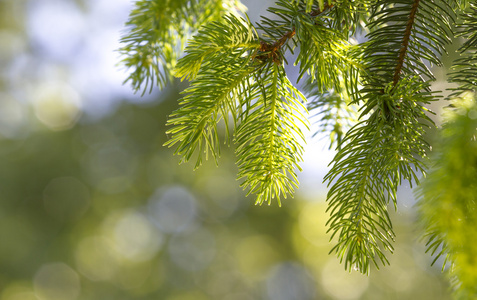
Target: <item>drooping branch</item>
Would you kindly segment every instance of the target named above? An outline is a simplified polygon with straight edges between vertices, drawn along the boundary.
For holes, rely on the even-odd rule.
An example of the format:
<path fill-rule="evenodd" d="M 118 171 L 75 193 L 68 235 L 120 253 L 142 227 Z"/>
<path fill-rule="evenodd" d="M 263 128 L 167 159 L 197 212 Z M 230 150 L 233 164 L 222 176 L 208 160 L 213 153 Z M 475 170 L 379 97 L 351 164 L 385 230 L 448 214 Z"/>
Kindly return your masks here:
<path fill-rule="evenodd" d="M 415 0 L 412 6 L 405 31 L 404 36 L 402 40 L 402 46 L 399 54 L 397 66 L 396 66 L 393 78 L 393 86 L 396 86 L 400 78 L 400 74 L 404 64 L 406 55 L 408 48 L 412 30 L 415 22 L 416 13 L 417 13 L 420 1 L 421 0 Z"/>

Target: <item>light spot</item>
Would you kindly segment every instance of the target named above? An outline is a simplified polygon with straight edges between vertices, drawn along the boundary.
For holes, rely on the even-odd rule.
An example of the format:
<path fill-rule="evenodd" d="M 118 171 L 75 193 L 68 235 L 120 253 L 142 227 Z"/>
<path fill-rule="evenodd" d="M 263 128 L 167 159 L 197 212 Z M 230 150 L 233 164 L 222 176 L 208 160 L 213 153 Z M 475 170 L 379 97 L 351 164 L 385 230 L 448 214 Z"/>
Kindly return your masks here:
<path fill-rule="evenodd" d="M 335 299 L 340 300 L 351 300 L 360 299 L 361 295 L 367 290 L 369 283 L 368 277 L 362 274 L 355 272 L 350 273 L 346 271 L 336 258 L 332 257 L 322 270 L 321 282 L 326 293 Z"/>
<path fill-rule="evenodd" d="M 471 109 L 470 111 L 469 109 L 468 117 L 473 120 L 477 119 L 477 110 L 475 109 Z"/>
<path fill-rule="evenodd" d="M 309 242 L 316 246 L 323 246 L 329 244 L 329 238 L 326 234 L 326 222 L 329 217 L 325 212 L 326 208 L 326 204 L 322 202 L 314 203 L 316 202 L 312 202 L 305 205 L 301 211 L 299 218 L 299 229 L 302 236 Z"/>
<path fill-rule="evenodd" d="M 268 298 L 272 300 L 300 300 L 315 299 L 316 292 L 314 287 L 315 283 L 306 269 L 297 263 L 287 262 L 275 266 L 267 280 L 267 290 Z"/>
<path fill-rule="evenodd" d="M 71 87 L 65 83 L 59 82 L 49 82 L 38 85 L 32 93 L 32 101 L 35 114 L 40 121 L 51 130 L 65 130 L 71 128 L 78 120 L 81 115 L 81 103 L 79 94 Z"/>
<path fill-rule="evenodd" d="M 40 300 L 73 300 L 77 299 L 80 293 L 80 281 L 76 272 L 66 264 L 62 263 L 50 263 L 42 266 L 36 273 L 33 280 L 35 293 Z"/>
<path fill-rule="evenodd" d="M 128 144 L 123 144 L 118 141 L 110 140 L 112 141 L 103 141 L 103 144 L 93 145 L 85 156 L 85 172 L 89 175 L 91 184 L 95 185 L 101 191 L 108 194 L 116 194 L 124 191 L 130 187 L 132 178 L 137 167 L 137 160 L 130 149 Z M 119 143 L 122 147 L 118 147 L 114 142 Z"/>
<path fill-rule="evenodd" d="M 203 188 L 211 202 L 208 207 L 207 213 L 219 218 L 226 218 L 231 216 L 236 211 L 240 204 L 240 200 L 238 196 L 236 181 L 230 173 L 223 172 L 220 174 L 208 177 L 204 177 L 204 179 L 199 181 L 199 183 Z"/>
<path fill-rule="evenodd" d="M 113 247 L 112 242 L 105 238 L 101 237 L 87 237 L 80 242 L 75 251 L 75 257 L 76 265 L 80 273 L 89 279 L 94 281 L 109 280 L 113 277 L 118 268 L 116 258 L 113 252 Z"/>
<path fill-rule="evenodd" d="M 182 269 L 192 272 L 202 270 L 209 266 L 215 256 L 216 251 L 215 240 L 214 236 L 208 231 L 204 229 L 197 229 L 186 232 L 179 233 L 173 236 L 169 244 L 169 254 L 173 262 Z"/>
<path fill-rule="evenodd" d="M 35 0 L 37 1 L 30 1 L 31 4 L 28 11 L 28 32 L 33 42 L 33 45 L 50 57 L 56 60 L 70 60 L 74 58 L 81 48 L 86 33 L 85 28 L 86 23 L 83 15 L 73 1 Z"/>
<path fill-rule="evenodd" d="M 27 49 L 27 43 L 25 37 L 15 32 L 3 29 L 0 29 L 0 41 L 3 41 L 0 44 L 0 62 L 6 62 L 10 61 L 22 53 Z"/>
<path fill-rule="evenodd" d="M 238 269 L 242 274 L 244 278 L 255 280 L 260 280 L 266 277 L 271 267 L 280 259 L 275 247 L 277 247 L 269 237 L 261 235 L 254 235 L 241 240 L 236 247 L 235 255 L 238 265 Z"/>
<path fill-rule="evenodd" d="M 16 138 L 24 136 L 27 130 L 27 126 L 28 120 L 26 111 L 26 107 L 19 101 L 8 94 L 0 93 L 0 135 L 9 138 Z"/>
<path fill-rule="evenodd" d="M 180 232 L 190 227 L 196 219 L 196 204 L 194 196 L 183 187 L 175 186 L 164 191 L 162 190 L 157 190 L 150 200 L 148 205 L 150 218 L 158 227 L 162 232 L 171 233 Z"/>
<path fill-rule="evenodd" d="M 162 236 L 147 219 L 140 213 L 131 211 L 124 214 L 117 222 L 114 228 L 113 241 L 114 239 L 115 248 L 121 255 L 128 259 L 136 261 L 143 261 L 151 259 L 157 252 L 162 243 Z"/>
<path fill-rule="evenodd" d="M 5 286 L 0 293 L 0 300 L 38 300 L 31 286 L 31 282 L 21 281 L 15 281 Z"/>

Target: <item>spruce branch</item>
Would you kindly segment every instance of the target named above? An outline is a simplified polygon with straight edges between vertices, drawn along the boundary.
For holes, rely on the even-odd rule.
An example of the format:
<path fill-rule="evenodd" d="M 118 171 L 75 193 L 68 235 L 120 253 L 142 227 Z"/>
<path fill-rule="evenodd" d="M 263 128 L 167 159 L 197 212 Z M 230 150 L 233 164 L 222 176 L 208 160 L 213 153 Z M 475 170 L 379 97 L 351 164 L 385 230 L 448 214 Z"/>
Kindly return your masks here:
<path fill-rule="evenodd" d="M 459 96 L 461 93 L 470 92 L 474 93 L 477 92 L 477 80 L 474 75 L 477 74 L 477 3 L 471 3 L 468 7 L 464 14 L 462 14 L 462 22 L 459 26 L 459 35 L 467 39 L 459 49 L 462 57 L 456 60 L 453 65 L 451 73 L 449 75 L 449 81 L 458 84 L 458 88 L 450 89 L 454 92 L 449 97 L 451 98 Z"/>
<path fill-rule="evenodd" d="M 283 52 L 282 47 L 291 39 L 295 36 L 296 32 L 295 25 L 290 30 L 286 32 L 274 42 L 267 42 L 263 40 L 261 42 L 261 46 L 260 51 L 264 53 L 260 55 L 257 58 L 264 60 L 268 58 L 274 61 L 279 64 L 281 63 L 281 56 L 278 52 Z M 315 8 L 309 12 L 307 12 L 304 14 L 312 17 L 316 17 L 334 6 L 331 4 L 326 4 L 321 8 Z M 291 10 L 295 10 L 295 14 L 297 8 L 302 6 L 291 6 L 287 5 L 285 6 L 283 2 L 278 2 L 277 4 L 284 7 L 289 9 L 293 7 Z M 278 15 L 282 13 L 279 9 L 270 9 L 271 12 Z M 308 5 L 306 10 L 308 11 Z M 300 1 L 297 2 L 300 3 Z"/>
<path fill-rule="evenodd" d="M 282 197 L 293 196 L 294 188 L 298 186 L 298 181 L 296 176 L 295 169 L 301 170 L 299 164 L 302 160 L 304 135 L 300 127 L 308 128 L 308 122 L 304 114 L 306 110 L 302 103 L 304 99 L 303 95 L 291 84 L 285 74 L 283 67 L 278 65 L 274 62 L 269 62 L 264 67 L 261 72 L 256 78 L 256 84 L 252 88 L 256 96 L 250 98 L 248 109 L 244 112 L 243 121 L 237 130 L 235 140 L 237 147 L 236 151 L 239 170 L 238 178 L 244 180 L 242 186 L 250 193 L 256 194 L 256 204 L 270 203 L 275 198 L 280 206 Z"/>
<path fill-rule="evenodd" d="M 302 2 L 294 5 L 279 0 L 279 8 L 270 10 L 282 18 L 283 23 L 272 28 L 272 20 L 264 19 L 264 25 L 258 25 L 270 37 L 277 37 L 274 41 L 264 38 L 258 39 L 258 34 L 250 23 L 236 17 L 229 16 L 221 23 L 212 22 L 204 27 L 190 42 L 186 50 L 186 54 L 178 63 L 175 70 L 175 75 L 184 79 L 192 79 L 192 86 L 185 91 L 186 95 L 181 102 L 181 108 L 172 114 L 169 123 L 172 127 L 168 132 L 172 138 L 165 144 L 169 146 L 177 145 L 176 153 L 182 156 L 182 161 L 187 161 L 197 152 L 196 168 L 202 163 L 202 155 L 210 152 L 216 161 L 220 154 L 218 133 L 216 123 L 222 119 L 228 124 L 228 114 L 233 118 L 239 170 L 239 178 L 244 180 L 242 186 L 250 193 L 257 194 L 256 204 L 269 203 L 275 198 L 280 205 L 280 197 L 286 197 L 293 194 L 294 188 L 298 185 L 295 170 L 302 159 L 304 136 L 296 123 L 302 123 L 304 128 L 309 127 L 304 114 L 306 110 L 303 105 L 304 97 L 287 79 L 283 69 L 283 65 L 285 48 L 291 49 L 288 41 L 298 42 L 294 38 L 297 32 L 295 27 L 302 20 L 296 17 L 291 24 L 285 11 L 292 11 L 293 16 L 304 16 L 319 22 L 302 31 L 312 32 L 314 26 L 321 24 L 323 36 L 315 35 L 314 48 L 323 48 L 320 44 L 332 34 L 318 19 L 322 14 L 335 6 L 328 4 L 320 9 L 315 5 L 311 13 L 305 13 Z M 343 62 L 349 67 L 349 53 L 337 44 L 328 43 L 320 53 L 325 59 L 325 64 L 338 66 Z M 340 75 L 332 76 L 335 86 L 340 79 Z M 343 36 L 341 43 L 346 47 L 346 42 Z M 229 127 L 226 123 L 227 136 Z"/>
<path fill-rule="evenodd" d="M 171 118 L 166 125 L 174 126 L 166 132 L 172 137 L 164 144 L 170 147 L 178 144 L 174 154 L 181 155 L 181 162 L 188 162 L 195 152 L 197 156 L 195 168 L 199 167 L 203 162 L 202 155 L 206 153 L 206 160 L 209 150 L 217 164 L 220 153 L 218 124 L 220 120 L 224 120 L 227 139 L 231 136 L 229 132 L 229 115 L 233 117 L 234 129 L 237 125 L 237 101 L 242 98 L 247 98 L 249 93 L 249 82 L 256 68 L 250 67 L 243 68 L 243 61 L 230 61 L 227 69 L 222 69 L 219 76 L 216 71 L 220 66 L 212 72 L 205 71 L 200 73 L 192 83 L 190 87 L 185 90 L 186 95 L 180 102 L 181 108 L 171 114 Z"/>
<path fill-rule="evenodd" d="M 275 42 L 271 44 L 264 41 L 260 41 L 260 54 L 256 58 L 262 61 L 270 61 L 270 60 L 279 65 L 282 63 L 282 57 L 283 59 L 282 52 L 282 47 L 294 36 L 296 32 L 294 28 L 292 30 L 287 32 Z"/>
<path fill-rule="evenodd" d="M 167 124 L 172 127 L 166 132 L 172 136 L 169 141 L 164 144 L 170 147 L 177 145 L 175 153 L 182 156 L 181 162 L 187 162 L 197 152 L 196 168 L 202 164 L 202 155 L 211 152 L 216 162 L 220 155 L 219 138 L 217 124 L 220 120 L 224 119 L 227 136 L 230 137 L 228 119 L 232 115 L 234 128 L 237 127 L 238 120 L 237 111 L 253 94 L 250 89 L 253 75 L 260 66 L 255 64 L 253 58 L 259 48 L 256 33 L 249 21 L 232 15 L 224 17 L 223 22 L 213 22 L 208 24 L 190 42 L 191 46 L 186 49 L 186 55 L 178 62 L 176 75 L 194 78 L 190 87 L 183 92 L 187 95 L 180 102 L 180 108 L 171 114 L 171 118 Z"/>
<path fill-rule="evenodd" d="M 252 55 L 253 59 L 256 55 L 257 51 L 261 45 L 258 41 L 258 34 L 249 19 L 245 20 L 232 14 L 226 16 L 219 22 L 212 22 L 205 26 L 190 40 L 188 45 L 185 50 L 186 54 L 183 58 L 179 60 L 174 70 L 174 75 L 182 80 L 194 80 L 199 70 L 205 69 L 202 65 L 204 61 L 209 62 L 216 60 L 220 61 L 224 56 L 232 56 L 237 60 L 244 56 Z M 246 65 L 250 61 L 244 61 Z"/>
<path fill-rule="evenodd" d="M 424 172 L 424 166 L 420 159 L 426 157 L 428 146 L 423 137 L 425 127 L 433 124 L 424 105 L 437 98 L 430 93 L 429 83 L 434 77 L 426 65 L 425 59 L 434 64 L 439 65 L 440 61 L 437 55 L 443 52 L 445 44 L 449 41 L 450 23 L 452 12 L 445 12 L 449 5 L 443 1 L 434 1 L 436 7 L 426 6 L 425 2 L 417 0 L 405 0 L 396 5 L 389 5 L 387 1 L 376 1 L 369 25 L 371 31 L 368 35 L 369 40 L 364 51 L 366 70 L 363 77 L 363 87 L 360 91 L 359 102 L 363 102 L 360 119 L 365 119 L 350 130 L 345 139 L 346 143 L 335 156 L 332 167 L 325 179 L 331 186 L 328 195 L 329 210 L 331 214 L 329 230 L 338 240 L 333 250 L 345 263 L 345 267 L 350 270 L 354 267 L 364 273 L 368 273 L 371 260 L 377 267 L 376 255 L 384 265 L 388 262 L 382 249 L 392 251 L 392 226 L 386 206 L 391 200 L 396 208 L 396 191 L 402 180 L 406 180 L 411 184 L 418 181 L 418 172 Z M 435 9 L 444 12 L 439 20 L 428 21 L 435 16 Z M 432 28 L 437 30 L 424 32 L 424 28 Z M 429 48 L 421 47 L 428 44 Z"/>
<path fill-rule="evenodd" d="M 299 82 L 308 73 L 322 94 L 332 89 L 340 93 L 344 91 L 353 96 L 357 91 L 359 72 L 363 67 L 359 62 L 359 49 L 349 43 L 348 29 L 343 32 L 342 28 L 336 28 L 332 26 L 338 23 L 332 16 L 334 10 L 340 11 L 339 18 L 350 19 L 342 15 L 351 15 L 356 13 L 347 6 L 348 10 L 333 2 L 321 7 L 316 3 L 308 13 L 304 2 L 292 3 L 283 0 L 277 1 L 277 6 L 268 10 L 276 16 L 275 21 L 264 17 L 259 27 L 265 34 L 263 48 L 273 60 L 280 61 L 286 49 L 293 53 L 294 47 L 286 43 L 291 39 L 294 45 L 300 45 L 300 52 L 296 59 L 295 64 L 300 66 Z M 278 47 L 284 48 L 276 54 Z M 267 43 L 267 38 L 271 40 Z M 360 7 L 361 3 L 356 5 Z"/>
<path fill-rule="evenodd" d="M 398 79 L 403 75 L 420 76 L 422 81 L 434 80 L 435 78 L 428 66 L 441 65 L 440 56 L 446 53 L 445 46 L 451 42 L 452 32 L 451 25 L 455 18 L 455 9 L 452 2 L 441 0 L 432 1 L 432 5 L 426 1 L 404 0 L 390 7 L 388 1 L 379 0 L 375 5 L 368 25 L 370 32 L 367 36 L 369 40 L 364 51 L 368 69 L 366 81 L 376 86 L 380 84 L 384 86 Z"/>
<path fill-rule="evenodd" d="M 286 36 L 264 50 L 264 42 L 260 43 L 255 30 L 249 21 L 231 15 L 226 17 L 222 23 L 213 22 L 205 26 L 194 38 L 186 50 L 186 54 L 177 64 L 176 75 L 194 78 L 189 88 L 184 91 L 186 95 L 181 101 L 181 107 L 171 115 L 171 120 L 167 123 L 173 127 L 168 132 L 172 137 L 165 145 L 177 147 L 175 153 L 182 156 L 182 161 L 187 161 L 197 152 L 196 168 L 202 163 L 202 155 L 210 152 L 216 161 L 220 154 L 217 124 L 222 118 L 225 122 L 226 135 L 230 137 L 228 122 L 229 115 L 233 118 L 234 140 L 237 145 L 237 163 L 239 167 L 238 179 L 243 179 L 243 188 L 256 195 L 256 203 L 260 204 L 277 199 L 280 206 L 280 197 L 286 197 L 293 194 L 294 187 L 298 185 L 295 170 L 302 159 L 304 136 L 297 123 L 302 123 L 302 127 L 307 128 L 307 121 L 304 115 L 304 97 L 288 80 L 284 72 L 281 59 L 281 48 L 290 37 Z"/>
<path fill-rule="evenodd" d="M 433 94 L 424 91 L 429 87 L 412 77 L 401 79 L 396 87 L 392 82 L 385 88 L 383 93 L 368 93 L 368 103 L 372 103 L 373 109 L 368 119 L 357 124 L 346 134 L 342 147 L 338 152 L 332 162 L 333 166 L 325 178 L 331 187 L 328 193 L 328 210 L 331 214 L 328 224 L 332 239 L 336 237 L 337 241 L 333 250 L 345 264 L 345 268 L 350 270 L 355 269 L 368 274 L 371 261 L 379 268 L 375 257 L 377 256 L 382 264 L 389 264 L 382 249 L 392 252 L 394 236 L 392 225 L 387 208 L 389 202 L 396 204 L 396 191 L 402 180 L 417 181 L 417 172 L 421 172 L 425 169 L 418 157 L 426 155 L 424 151 L 426 144 L 422 137 L 424 130 L 421 126 L 415 126 L 425 120 L 431 122 L 427 115 L 428 110 L 423 106 L 433 100 Z"/>
<path fill-rule="evenodd" d="M 177 0 L 173 1 L 165 0 L 137 0 L 126 24 L 128 31 L 120 40 L 123 45 L 118 51 L 123 57 L 121 64 L 131 71 L 124 83 L 130 82 L 135 93 L 142 89 L 142 96 L 147 91 L 151 92 L 154 85 L 162 88 L 173 78 L 172 73 L 178 58 L 182 55 L 185 43 L 200 27 L 213 21 L 220 21 L 225 14 L 243 12 L 245 8 L 238 0 Z"/>
<path fill-rule="evenodd" d="M 396 67 L 393 78 L 393 84 L 396 86 L 400 78 L 400 74 L 403 66 L 408 48 L 412 29 L 415 21 L 416 15 L 419 5 L 420 0 L 415 0 L 410 11 L 408 20 L 402 41 L 402 47 L 399 53 L 398 61 Z"/>

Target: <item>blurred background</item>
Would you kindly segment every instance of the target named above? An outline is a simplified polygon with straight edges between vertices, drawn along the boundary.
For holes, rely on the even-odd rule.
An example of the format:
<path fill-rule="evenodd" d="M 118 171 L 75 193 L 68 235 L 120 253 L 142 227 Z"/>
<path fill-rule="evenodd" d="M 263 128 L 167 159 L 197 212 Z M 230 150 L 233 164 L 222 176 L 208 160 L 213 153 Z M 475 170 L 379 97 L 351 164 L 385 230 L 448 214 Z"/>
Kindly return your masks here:
<path fill-rule="evenodd" d="M 395 255 L 389 255 L 391 266 L 372 270 L 370 277 L 346 272 L 334 255 L 327 255 L 332 246 L 326 233 L 326 187 L 321 182 L 333 155 L 325 141 L 310 138 L 296 198 L 283 201 L 283 207 L 253 206 L 253 197 L 246 197 L 236 180 L 233 149 L 224 149 L 218 169 L 211 160 L 195 172 L 192 164 L 178 165 L 179 158 L 162 145 L 166 140 L 165 125 L 167 115 L 177 107 L 177 100 L 184 84 L 174 83 L 164 90 L 141 97 L 132 93 L 130 87 L 121 83 L 128 76 L 118 65 L 118 42 L 132 4 L 132 0 L 0 0 L 0 300 L 125 300 L 129 299 L 204 300 L 209 299 L 232 300 L 269 299 L 278 300 L 335 299 L 341 300 L 371 299 L 449 299 L 448 286 L 438 267 L 430 267 L 431 259 L 425 252 L 413 207 L 412 192 L 409 187 L 401 188 L 398 211 L 392 214 L 397 236 Z M 252 21 L 265 11 L 272 1 L 245 1 Z"/>

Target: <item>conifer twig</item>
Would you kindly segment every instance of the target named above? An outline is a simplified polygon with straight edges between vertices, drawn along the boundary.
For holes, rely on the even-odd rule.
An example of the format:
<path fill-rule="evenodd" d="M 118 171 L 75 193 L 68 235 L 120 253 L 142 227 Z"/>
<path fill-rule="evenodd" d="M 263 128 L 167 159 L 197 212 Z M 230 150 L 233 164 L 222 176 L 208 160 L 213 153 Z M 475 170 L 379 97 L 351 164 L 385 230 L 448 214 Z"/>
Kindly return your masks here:
<path fill-rule="evenodd" d="M 405 57 L 407 52 L 412 30 L 414 24 L 417 11 L 419 6 L 420 0 L 415 0 L 413 5 L 411 9 L 406 28 L 402 42 L 400 51 L 398 59 L 398 63 L 395 70 L 393 78 L 393 86 L 396 86 L 400 78 L 400 74 L 405 61 Z"/>
<path fill-rule="evenodd" d="M 278 52 L 285 43 L 294 36 L 296 32 L 294 27 L 293 29 L 285 34 L 278 40 L 275 43 L 271 44 L 267 43 L 263 41 L 260 41 L 260 51 L 265 53 L 257 57 L 258 58 L 262 60 L 269 58 L 271 58 L 274 63 L 279 64 L 281 63 L 280 54 L 279 56 Z"/>
<path fill-rule="evenodd" d="M 262 41 L 260 43 L 260 52 L 264 52 L 268 53 L 256 57 L 262 60 L 269 58 L 271 58 L 273 62 L 277 63 L 277 64 L 281 63 L 280 54 L 279 56 L 277 52 L 296 34 L 296 30 L 294 26 L 293 28 L 272 44 Z M 325 4 L 324 8 L 322 10 L 318 9 L 310 12 L 309 15 L 313 17 L 317 16 L 321 14 L 325 11 L 332 8 L 334 5 Z"/>

